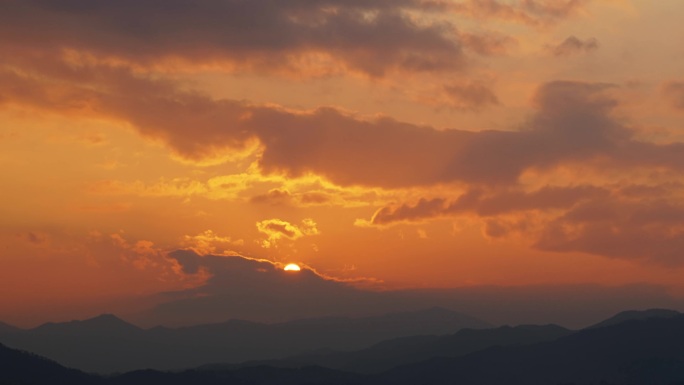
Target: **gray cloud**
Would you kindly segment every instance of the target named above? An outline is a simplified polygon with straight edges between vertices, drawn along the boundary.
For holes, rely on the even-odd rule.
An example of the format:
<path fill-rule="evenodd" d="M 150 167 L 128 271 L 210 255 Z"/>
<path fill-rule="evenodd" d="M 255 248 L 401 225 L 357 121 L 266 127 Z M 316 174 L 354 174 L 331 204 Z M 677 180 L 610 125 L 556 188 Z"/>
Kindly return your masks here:
<path fill-rule="evenodd" d="M 661 198 L 645 200 L 633 200 L 599 199 L 582 203 L 547 225 L 535 245 L 539 249 L 559 252 L 576 251 L 616 258 L 624 258 L 654 262 L 659 264 L 673 266 L 677 265 L 681 266 L 684 262 L 681 251 L 684 246 L 684 207 L 677 203 L 669 202 Z"/>
<path fill-rule="evenodd" d="M 479 33 L 475 34 L 471 33 L 461 33 L 460 36 L 461 40 L 466 48 L 481 55 L 487 56 L 492 55 L 505 55 L 508 51 L 510 47 L 517 44 L 517 40 L 509 36 L 490 32 L 488 33 Z"/>
<path fill-rule="evenodd" d="M 669 101 L 672 106 L 680 110 L 684 111 L 684 81 L 671 81 L 664 84 L 662 88 L 663 93 Z"/>
<path fill-rule="evenodd" d="M 522 173 L 529 169 L 547 170 L 566 163 L 590 164 L 600 161 L 601 166 L 620 169 L 659 167 L 681 170 L 684 165 L 684 143 L 658 144 L 633 139 L 631 130 L 611 114 L 618 102 L 607 93 L 611 85 L 558 81 L 541 85 L 535 98 L 537 110 L 517 131 L 468 131 L 456 129 L 443 130 L 401 122 L 386 117 L 364 120 L 330 107 L 298 112 L 232 100 L 217 100 L 195 92 L 183 91 L 180 85 L 168 80 L 153 80 L 133 74 L 126 69 L 101 65 L 75 67 L 50 58 L 26 64 L 21 73 L 9 70 L 0 73 L 0 100 L 59 112 L 108 117 L 128 122 L 143 135 L 163 141 L 181 157 L 198 161 L 220 157 L 245 149 L 258 142 L 263 150 L 258 163 L 263 172 L 296 176 L 317 173 L 340 185 L 360 185 L 386 187 L 426 186 L 444 183 L 463 182 L 478 185 L 514 185 Z"/>
<path fill-rule="evenodd" d="M 401 222 L 418 222 L 435 218 L 474 214 L 482 219 L 484 235 L 493 238 L 503 238 L 515 233 L 524 235 L 535 249 L 558 252 L 580 252 L 613 258 L 631 259 L 643 263 L 653 263 L 666 266 L 680 266 L 684 264 L 684 259 L 681 251 L 684 246 L 684 208 L 678 198 L 681 192 L 681 185 L 677 183 L 664 183 L 653 185 L 624 185 L 612 189 L 587 185 L 571 187 L 547 187 L 531 192 L 498 189 L 493 191 L 471 190 L 454 199 L 441 198 L 421 199 L 417 203 L 385 206 L 376 211 L 368 224 L 386 226 Z M 526 214 L 515 216 L 502 216 L 511 213 Z M 528 216 L 528 214 L 544 213 L 540 215 Z"/>
<path fill-rule="evenodd" d="M 590 38 L 585 40 L 581 40 L 574 36 L 570 36 L 560 43 L 554 46 L 549 47 L 551 53 L 555 56 L 568 56 L 581 53 L 587 53 L 595 50 L 599 48 L 598 41 L 594 38 Z"/>
<path fill-rule="evenodd" d="M 140 1 L 72 0 L 55 2 L 46 0 L 17 1 L 5 0 L 0 18 L 0 45 L 5 52 L 58 51 L 68 49 L 102 58 L 120 58 L 137 64 L 152 65 L 167 59 L 180 59 L 187 63 L 209 63 L 223 60 L 263 70 L 284 67 L 296 68 L 300 54 L 323 52 L 342 62 L 350 68 L 378 77 L 390 68 L 417 71 L 452 70 L 462 68 L 465 60 L 461 43 L 453 27 L 441 22 L 416 23 L 405 11 L 430 12 L 432 8 L 417 0 L 377 1 L 363 0 L 304 0 L 288 1 L 266 0 L 200 0 Z"/>
<path fill-rule="evenodd" d="M 348 283 L 330 280 L 306 268 L 297 273 L 286 272 L 280 267 L 268 261 L 254 260 L 236 256 L 231 257 L 210 255 L 200 256 L 190 251 L 180 250 L 170 253 L 170 258 L 177 259 L 187 274 L 203 269 L 212 275 L 205 284 L 197 288 L 166 294 L 160 298 L 165 301 L 151 310 L 131 318 L 142 324 L 188 325 L 209 322 L 222 322 L 232 318 L 262 321 L 279 321 L 297 318 L 344 315 L 348 316 L 375 315 L 395 311 L 423 309 L 433 306 L 444 306 L 498 324 L 543 323 L 555 323 L 572 327 L 581 327 L 597 322 L 626 308 L 637 309 L 646 307 L 659 306 L 679 309 L 684 305 L 671 297 L 663 287 L 643 285 L 608 287 L 596 285 L 505 287 L 481 286 L 447 289 L 380 291 L 356 288 Z"/>
<path fill-rule="evenodd" d="M 364 291 L 355 287 L 350 283 L 327 278 L 305 267 L 300 272 L 285 272 L 282 266 L 266 260 L 258 260 L 235 256 L 199 255 L 189 250 L 178 250 L 170 253 L 169 257 L 176 260 L 187 274 L 195 274 L 202 270 L 211 276 L 204 284 L 198 288 L 165 294 L 166 301 L 142 317 L 150 324 L 157 320 L 166 324 L 194 324 L 202 322 L 218 322 L 233 318 L 272 321 L 328 315 L 370 313 L 372 308 L 381 304 L 381 309 L 391 309 L 390 303 L 382 304 L 383 299 L 377 293 Z"/>
<path fill-rule="evenodd" d="M 447 95 L 452 102 L 452 106 L 461 109 L 466 109 L 477 110 L 486 107 L 500 104 L 499 100 L 492 90 L 482 84 L 476 83 L 469 83 L 464 85 L 454 84 L 444 86 L 444 89 Z"/>
<path fill-rule="evenodd" d="M 583 201 L 607 196 L 609 192 L 601 188 L 590 186 L 578 186 L 574 187 L 545 187 L 536 191 L 528 192 L 509 190 L 487 192 L 475 189 L 467 192 L 454 200 L 444 198 L 422 199 L 413 205 L 405 204 L 397 206 L 388 206 L 378 209 L 371 220 L 371 224 L 384 225 L 402 221 L 418 221 L 437 217 L 450 216 L 466 213 L 474 213 L 483 217 L 489 217 L 514 212 L 538 210 L 568 209 Z"/>

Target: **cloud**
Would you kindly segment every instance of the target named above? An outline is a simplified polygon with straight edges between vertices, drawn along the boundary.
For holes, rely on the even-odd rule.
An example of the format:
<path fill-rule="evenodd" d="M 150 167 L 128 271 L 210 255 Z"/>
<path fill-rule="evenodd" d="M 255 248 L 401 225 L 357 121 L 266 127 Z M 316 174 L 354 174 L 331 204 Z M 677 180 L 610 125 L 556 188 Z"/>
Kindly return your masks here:
<path fill-rule="evenodd" d="M 640 285 L 612 287 L 595 285 L 506 287 L 478 286 L 450 289 L 410 290 L 378 290 L 360 289 L 351 283 L 324 277 L 305 267 L 299 273 L 285 272 L 282 265 L 268 261 L 235 256 L 200 255 L 188 250 L 176 250 L 168 255 L 177 261 L 188 275 L 204 271 L 210 276 L 202 286 L 186 290 L 166 293 L 158 298 L 164 301 L 152 309 L 135 317 L 140 322 L 147 325 L 163 324 L 173 326 L 225 321 L 229 319 L 244 319 L 270 322 L 310 317 L 375 315 L 395 311 L 423 309 L 433 306 L 444 306 L 498 324 L 543 323 L 555 323 L 572 327 L 583 327 L 596 322 L 626 308 L 641 308 L 645 306 L 682 307 L 682 303 L 673 299 L 664 287 Z"/>
<path fill-rule="evenodd" d="M 628 184 L 602 187 L 587 185 L 570 187 L 548 186 L 529 192 L 514 190 L 504 191 L 497 189 L 491 191 L 471 190 L 454 199 L 440 198 L 422 198 L 416 202 L 385 206 L 378 209 L 369 221 L 357 220 L 357 226 L 388 226 L 400 223 L 420 223 L 437 218 L 456 217 L 468 215 L 481 219 L 483 236 L 497 240 L 518 234 L 533 247 L 539 250 L 558 252 L 580 252 L 606 257 L 633 260 L 638 262 L 666 266 L 683 266 L 684 262 L 680 251 L 684 244 L 684 207 L 680 203 L 681 185 L 677 183 L 659 183 L 654 185 Z"/>
<path fill-rule="evenodd" d="M 277 1 L 271 0 L 212 0 L 190 1 L 178 0 L 163 2 L 153 0 L 109 2 L 105 0 L 54 2 L 43 0 L 5 2 L 0 20 L 0 39 L 5 52 L 15 50 L 19 52 L 68 50 L 101 60 L 122 61 L 145 67 L 152 67 L 179 62 L 194 65 L 211 65 L 217 63 L 262 71 L 285 69 L 293 70 L 307 62 L 321 61 L 318 71 L 338 61 L 346 67 L 375 77 L 393 69 L 416 71 L 453 70 L 463 67 L 465 59 L 458 36 L 448 24 L 431 17 L 434 7 L 426 7 L 421 0 L 372 1 L 322 0 Z M 410 16 L 409 12 L 422 14 L 421 22 Z"/>
<path fill-rule="evenodd" d="M 346 201 L 344 197 L 340 197 L 341 194 L 337 194 L 322 190 L 316 190 L 292 193 L 286 189 L 276 188 L 270 190 L 264 194 L 256 195 L 250 198 L 250 203 L 277 205 L 291 205 L 301 207 L 315 206 L 334 205 L 351 206 L 363 204 L 361 201 L 355 202 Z"/>
<path fill-rule="evenodd" d="M 293 196 L 289 191 L 285 189 L 276 188 L 270 190 L 264 194 L 256 195 L 250 198 L 250 202 L 255 203 L 267 203 L 273 205 L 285 204 L 289 204 L 293 200 Z"/>
<path fill-rule="evenodd" d="M 500 104 L 499 100 L 495 94 L 490 89 L 483 85 L 478 83 L 468 83 L 466 84 L 453 84 L 444 86 L 444 90 L 447 96 L 451 100 L 451 105 L 457 108 L 462 109 L 478 110 L 483 108 Z"/>
<path fill-rule="evenodd" d="M 267 239 L 262 242 L 263 247 L 267 248 L 275 246 L 277 242 L 282 239 L 296 240 L 305 236 L 314 235 L 319 233 L 315 222 L 311 219 L 304 219 L 300 225 L 295 225 L 280 219 L 268 219 L 256 223 L 258 231 L 268 236 Z"/>
<path fill-rule="evenodd" d="M 574 36 L 570 36 L 561 43 L 554 46 L 550 46 L 549 48 L 552 54 L 557 57 L 574 55 L 581 53 L 587 53 L 595 50 L 599 48 L 598 41 L 594 38 L 590 38 L 585 40 L 581 40 Z"/>
<path fill-rule="evenodd" d="M 183 238 L 182 246 L 194 251 L 199 254 L 217 254 L 217 248 L 220 247 L 230 247 L 241 246 L 244 244 L 244 240 L 240 239 L 236 240 L 226 236 L 220 236 L 211 230 L 206 230 L 198 235 L 185 235 Z M 220 254 L 233 254 L 235 253 L 225 249 L 218 252 Z"/>
<path fill-rule="evenodd" d="M 561 252 L 576 251 L 616 258 L 622 258 L 653 262 L 668 266 L 681 266 L 684 262 L 681 252 L 684 242 L 684 208 L 677 202 L 669 202 L 660 198 L 633 200 L 598 199 L 580 204 L 560 217 L 547 224 L 535 245 L 538 249 Z"/>
<path fill-rule="evenodd" d="M 33 231 L 30 231 L 18 234 L 17 233 L 17 237 L 33 245 L 38 246 L 46 244 L 49 240 L 48 235 L 38 232 Z"/>
<path fill-rule="evenodd" d="M 555 22 L 565 19 L 578 13 L 589 1 L 583 0 L 518 0 L 510 1 L 488 0 L 467 0 L 465 1 L 451 3 L 441 2 L 443 5 L 456 12 L 466 14 L 478 19 L 494 18 L 513 22 L 517 22 L 535 26 L 541 26 L 550 25 Z"/>
<path fill-rule="evenodd" d="M 367 312 L 379 301 L 379 295 L 374 292 L 367 292 L 356 288 L 353 281 L 341 281 L 323 276 L 303 264 L 300 272 L 295 273 L 283 271 L 284 265 L 265 260 L 254 259 L 238 256 L 199 255 L 190 250 L 177 250 L 169 253 L 169 257 L 177 261 L 186 274 L 197 274 L 203 270 L 210 276 L 204 284 L 196 288 L 176 292 L 166 293 L 162 298 L 167 300 L 144 316 L 149 323 L 156 319 L 166 324 L 194 324 L 202 322 L 218 322 L 233 318 L 260 320 L 282 320 L 312 316 Z"/>
<path fill-rule="evenodd" d="M 11 71 L 0 73 L 1 94 L 11 103 L 68 114 L 73 111 L 83 115 L 104 116 L 129 123 L 142 135 L 165 143 L 179 156 L 191 161 L 203 162 L 243 151 L 245 156 L 257 156 L 256 166 L 261 173 L 291 178 L 318 175 L 337 185 L 392 188 L 457 183 L 484 185 L 515 185 L 523 173 L 530 170 L 549 170 L 563 164 L 599 164 L 603 168 L 625 169 L 651 167 L 681 170 L 684 165 L 684 143 L 659 144 L 633 139 L 632 130 L 612 114 L 619 102 L 609 93 L 616 88 L 608 84 L 556 81 L 540 86 L 535 96 L 536 112 L 514 131 L 467 131 L 456 128 L 443 130 L 402 122 L 386 117 L 366 119 L 329 107 L 300 111 L 269 105 L 257 105 L 242 101 L 216 99 L 194 92 L 184 91 L 179 84 L 169 80 L 147 78 L 124 69 L 105 66 L 70 67 L 64 63 L 47 61 L 50 66 L 35 69 L 46 78 L 41 81 L 24 74 L 47 63 L 39 62 L 25 68 L 22 73 Z"/>
<path fill-rule="evenodd" d="M 489 32 L 487 33 L 461 33 L 460 36 L 463 43 L 466 48 L 480 55 L 486 56 L 495 55 L 503 55 L 507 53 L 510 47 L 517 44 L 517 40 L 509 36 L 496 33 Z"/>
<path fill-rule="evenodd" d="M 445 198 L 420 199 L 417 203 L 385 206 L 376 211 L 369 224 L 378 225 L 387 225 L 398 222 L 418 222 L 428 219 L 472 213 L 482 217 L 488 217 L 515 212 L 535 210 L 544 211 L 570 208 L 582 201 L 608 195 L 609 191 L 593 186 L 584 186 L 566 187 L 549 186 L 530 192 L 511 190 L 495 190 L 491 192 L 486 192 L 482 190 L 469 190 L 453 201 Z"/>
<path fill-rule="evenodd" d="M 672 81 L 665 83 L 662 87 L 662 92 L 666 97 L 672 106 L 677 109 L 684 111 L 684 81 Z"/>
<path fill-rule="evenodd" d="M 382 194 L 371 189 L 353 188 L 344 188 L 332 185 L 329 183 L 323 183 L 319 179 L 314 183 L 299 183 L 295 180 L 290 180 L 290 189 L 282 187 L 271 189 L 264 193 L 251 196 L 248 202 L 256 204 L 281 205 L 299 207 L 326 206 L 357 207 L 361 207 L 373 205 L 377 201 L 384 200 L 382 196 L 388 194 Z"/>

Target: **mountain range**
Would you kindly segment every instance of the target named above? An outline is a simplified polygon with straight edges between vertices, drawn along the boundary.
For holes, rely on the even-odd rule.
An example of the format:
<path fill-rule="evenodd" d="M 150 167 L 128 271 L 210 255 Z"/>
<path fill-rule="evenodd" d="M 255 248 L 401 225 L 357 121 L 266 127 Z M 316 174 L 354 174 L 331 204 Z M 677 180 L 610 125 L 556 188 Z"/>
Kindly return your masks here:
<path fill-rule="evenodd" d="M 358 357 L 370 357 L 368 352 L 419 351 L 427 346 L 441 346 L 443 352 L 459 356 L 434 356 L 427 359 L 419 353 L 414 358 L 419 360 L 392 368 L 376 374 L 362 374 L 307 364 L 297 367 L 277 367 L 260 364 L 231 367 L 215 365 L 174 372 L 140 370 L 113 376 L 97 376 L 66 368 L 54 362 L 32 354 L 0 346 L 0 384 L 41 385 L 45 384 L 98 385 L 171 385 L 180 384 L 301 385 L 305 384 L 332 385 L 399 385 L 410 384 L 553 385 L 558 384 L 647 385 L 684 385 L 684 315 L 657 311 L 619 314 L 595 326 L 574 332 L 555 326 L 528 326 L 462 331 L 446 336 L 394 339 L 357 352 Z M 502 346 L 497 342 L 525 333 L 530 337 L 545 340 L 537 342 L 521 337 L 519 342 Z M 468 339 L 474 351 L 461 355 Z"/>
<path fill-rule="evenodd" d="M 404 337 L 383 341 L 371 347 L 355 351 L 336 351 L 325 349 L 279 360 L 247 362 L 237 365 L 207 365 L 201 369 L 237 368 L 259 366 L 269 366 L 289 368 L 301 368 L 309 366 L 317 366 L 363 374 L 379 373 L 404 364 L 418 362 L 435 357 L 458 357 L 493 346 L 508 346 L 521 345 L 553 340 L 573 333 L 573 331 L 554 325 L 537 326 L 532 324 L 514 327 L 506 326 L 488 329 L 463 329 L 454 334 Z"/>
<path fill-rule="evenodd" d="M 1 322 L 0 323 L 0 334 L 5 333 L 20 331 L 21 329 L 5 323 Z"/>
<path fill-rule="evenodd" d="M 271 360 L 304 353 L 317 349 L 354 350 L 365 348 L 384 340 L 405 336 L 450 334 L 465 328 L 479 329 L 491 327 L 488 323 L 469 316 L 441 308 L 432 308 L 426 310 L 360 318 L 335 317 L 298 320 L 274 324 L 268 324 L 237 320 L 231 320 L 223 323 L 193 326 L 174 329 L 159 327 L 144 330 L 124 321 L 111 314 L 102 315 L 88 320 L 45 324 L 30 330 L 10 330 L 0 333 L 0 342 L 10 347 L 25 350 L 47 357 L 67 366 L 90 372 L 105 374 L 143 369 L 178 370 L 218 362 L 241 362 L 251 360 Z"/>

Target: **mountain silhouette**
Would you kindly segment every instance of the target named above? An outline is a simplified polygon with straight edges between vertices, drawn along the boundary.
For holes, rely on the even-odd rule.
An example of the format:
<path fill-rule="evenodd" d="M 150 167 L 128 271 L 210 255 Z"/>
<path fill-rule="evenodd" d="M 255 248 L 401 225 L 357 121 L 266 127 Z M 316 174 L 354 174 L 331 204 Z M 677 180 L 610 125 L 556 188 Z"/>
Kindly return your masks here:
<path fill-rule="evenodd" d="M 122 334 L 142 331 L 136 326 L 126 322 L 112 314 L 103 314 L 93 318 L 84 320 L 74 320 L 69 322 L 57 323 L 45 323 L 29 331 L 36 333 L 77 333 L 75 334 L 86 333 L 92 334 L 109 333 Z"/>
<path fill-rule="evenodd" d="M 530 325 L 513 327 L 505 326 L 493 329 L 463 329 L 454 334 L 441 336 L 416 336 L 399 338 L 381 342 L 369 348 L 353 352 L 338 352 L 319 355 L 305 355 L 289 358 L 294 362 L 298 361 L 330 368 L 360 373 L 378 373 L 400 365 L 417 362 L 436 357 L 458 357 L 493 346 L 522 345 L 554 340 L 573 333 L 569 330 L 555 325 L 540 326 Z"/>
<path fill-rule="evenodd" d="M 606 327 L 586 329 L 554 341 L 524 346 L 491 348 L 458 358 L 439 358 L 399 367 L 367 380 L 367 384 L 450 384 L 454 383 L 490 385 L 581 384 L 630 384 L 635 385 L 684 384 L 684 316 L 669 318 L 650 318 L 643 320 L 631 320 Z"/>
<path fill-rule="evenodd" d="M 160 327 L 144 330 L 111 315 L 103 315 L 88 320 L 46 324 L 30 330 L 1 334 L 0 341 L 8 346 L 38 353 L 65 365 L 90 372 L 105 373 L 124 372 L 141 369 L 177 370 L 218 362 L 236 362 L 279 359 L 317 349 L 328 348 L 339 350 L 358 350 L 387 339 L 412 335 L 453 333 L 463 328 L 481 328 L 490 327 L 487 323 L 459 313 L 444 309 L 434 308 L 426 310 L 360 318 L 331 317 L 318 319 L 307 319 L 274 324 L 267 324 L 238 320 L 175 329 Z"/>
<path fill-rule="evenodd" d="M 77 370 L 66 368 L 53 361 L 47 359 L 30 353 L 12 349 L 0 344 L 0 384 L 7 385 L 49 384 L 80 385 L 94 385 L 104 384 L 104 379 L 95 376 L 86 374 Z"/>
<path fill-rule="evenodd" d="M 614 316 L 589 327 L 587 328 L 596 328 L 614 325 L 631 320 L 640 320 L 652 318 L 670 318 L 680 316 L 680 312 L 674 310 L 664 309 L 650 309 L 641 311 L 634 310 L 624 311 L 619 313 Z"/>
<path fill-rule="evenodd" d="M 0 323 L 0 334 L 4 333 L 8 333 L 20 331 L 21 329 L 11 325 L 1 322 Z"/>
<path fill-rule="evenodd" d="M 684 385 L 684 315 L 673 317 L 651 317 L 644 319 L 631 319 L 620 323 L 597 328 L 589 328 L 562 336 L 554 340 L 524 345 L 494 346 L 457 357 L 438 357 L 423 361 L 399 366 L 379 374 L 365 375 L 316 366 L 289 368 L 261 365 L 231 368 L 209 367 L 170 372 L 151 370 L 141 370 L 105 377 L 89 375 L 74 369 L 68 369 L 52 361 L 0 345 L 0 384 L 49 385 L 55 384 L 130 385 L 222 384 L 245 385 L 412 385 L 416 384 L 511 385 L 583 384 L 636 385 Z M 487 340 L 493 336 L 521 334 L 531 331 L 540 335 L 562 333 L 562 329 L 555 326 L 523 326 L 491 329 L 489 334 L 481 331 L 465 331 L 442 337 L 431 337 L 433 342 L 472 332 L 473 341 Z M 406 345 L 402 338 L 374 345 L 370 350 L 383 346 L 388 349 Z M 429 341 L 420 337 L 412 342 Z"/>

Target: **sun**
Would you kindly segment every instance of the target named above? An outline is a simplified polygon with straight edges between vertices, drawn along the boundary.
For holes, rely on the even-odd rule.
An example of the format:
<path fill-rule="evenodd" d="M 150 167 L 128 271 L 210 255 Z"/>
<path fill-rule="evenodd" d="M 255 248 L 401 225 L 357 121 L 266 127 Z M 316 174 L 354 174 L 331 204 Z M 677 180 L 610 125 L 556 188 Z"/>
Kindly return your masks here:
<path fill-rule="evenodd" d="M 285 271 L 299 271 L 302 269 L 297 264 L 291 263 L 289 264 L 287 264 L 284 268 Z"/>

